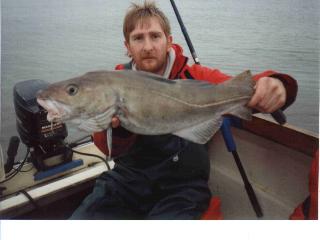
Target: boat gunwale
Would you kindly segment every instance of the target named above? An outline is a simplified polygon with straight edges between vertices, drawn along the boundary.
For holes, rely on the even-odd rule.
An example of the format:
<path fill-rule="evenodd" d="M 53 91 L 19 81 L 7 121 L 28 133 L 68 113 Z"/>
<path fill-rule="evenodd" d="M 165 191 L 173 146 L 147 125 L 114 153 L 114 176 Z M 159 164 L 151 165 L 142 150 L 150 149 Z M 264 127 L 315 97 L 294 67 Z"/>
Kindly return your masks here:
<path fill-rule="evenodd" d="M 242 129 L 267 139 L 271 140 L 280 144 L 308 155 L 309 156 L 313 156 L 319 147 L 319 137 L 315 134 L 308 131 L 289 124 L 280 125 L 274 121 L 265 116 L 260 114 L 253 116 L 251 121 L 241 120 L 241 125 Z"/>

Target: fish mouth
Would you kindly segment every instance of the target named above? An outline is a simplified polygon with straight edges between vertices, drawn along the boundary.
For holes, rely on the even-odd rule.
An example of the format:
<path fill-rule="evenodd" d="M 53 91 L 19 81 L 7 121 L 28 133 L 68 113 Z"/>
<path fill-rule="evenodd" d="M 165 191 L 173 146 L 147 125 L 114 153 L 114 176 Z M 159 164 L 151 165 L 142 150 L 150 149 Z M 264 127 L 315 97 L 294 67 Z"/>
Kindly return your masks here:
<path fill-rule="evenodd" d="M 37 100 L 38 104 L 42 107 L 48 112 L 47 116 L 47 120 L 50 122 L 61 122 L 65 120 L 67 120 L 68 116 L 70 116 L 71 110 L 70 106 L 52 99 L 45 99 L 37 98 Z"/>

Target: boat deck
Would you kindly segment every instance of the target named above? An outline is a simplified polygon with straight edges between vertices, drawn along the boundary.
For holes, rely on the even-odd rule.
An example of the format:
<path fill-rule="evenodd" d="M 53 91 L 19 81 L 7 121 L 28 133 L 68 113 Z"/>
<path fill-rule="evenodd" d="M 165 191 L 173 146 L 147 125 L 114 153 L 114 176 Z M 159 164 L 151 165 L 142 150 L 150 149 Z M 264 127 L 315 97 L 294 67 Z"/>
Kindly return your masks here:
<path fill-rule="evenodd" d="M 233 129 L 233 133 L 237 146 L 237 150 L 250 182 L 255 191 L 264 215 L 262 219 L 288 219 L 294 208 L 308 196 L 308 176 L 312 157 L 300 152 L 279 144 L 276 144 L 272 141 L 239 129 Z M 231 153 L 229 153 L 225 147 L 220 147 L 223 140 L 222 135 L 218 132 L 210 145 L 211 169 L 210 187 L 213 193 L 221 198 L 224 219 L 257 219 L 246 192 L 238 169 Z"/>

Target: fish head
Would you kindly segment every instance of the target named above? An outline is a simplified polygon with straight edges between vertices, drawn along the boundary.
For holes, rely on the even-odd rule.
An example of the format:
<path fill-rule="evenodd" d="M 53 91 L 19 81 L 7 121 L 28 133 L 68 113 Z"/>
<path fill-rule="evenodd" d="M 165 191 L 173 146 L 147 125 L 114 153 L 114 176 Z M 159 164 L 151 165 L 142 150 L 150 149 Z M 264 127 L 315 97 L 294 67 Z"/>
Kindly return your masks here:
<path fill-rule="evenodd" d="M 108 89 L 108 82 L 104 73 L 105 72 L 92 72 L 81 76 L 49 85 L 48 88 L 38 91 L 37 96 L 36 94 L 38 104 L 44 108 L 48 112 L 47 119 L 50 122 L 64 122 L 70 120 L 77 120 L 81 119 L 82 121 L 94 118 L 94 117 L 102 114 L 109 110 L 115 103 L 116 98 L 113 90 L 110 86 Z"/>

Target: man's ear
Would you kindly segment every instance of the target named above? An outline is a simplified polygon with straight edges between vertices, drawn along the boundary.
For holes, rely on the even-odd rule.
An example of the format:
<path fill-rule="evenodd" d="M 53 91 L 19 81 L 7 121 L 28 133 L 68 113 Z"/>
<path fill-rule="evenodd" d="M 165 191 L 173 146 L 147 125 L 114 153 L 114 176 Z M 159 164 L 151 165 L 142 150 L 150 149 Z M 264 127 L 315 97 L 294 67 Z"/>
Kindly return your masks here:
<path fill-rule="evenodd" d="M 167 52 L 169 52 L 172 46 L 173 40 L 172 34 L 171 36 L 170 34 L 167 38 Z"/>
<path fill-rule="evenodd" d="M 124 44 L 127 50 L 127 56 L 131 57 L 132 55 L 131 56 L 130 45 L 129 44 L 125 39 Z"/>

